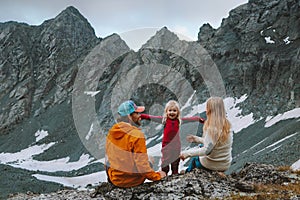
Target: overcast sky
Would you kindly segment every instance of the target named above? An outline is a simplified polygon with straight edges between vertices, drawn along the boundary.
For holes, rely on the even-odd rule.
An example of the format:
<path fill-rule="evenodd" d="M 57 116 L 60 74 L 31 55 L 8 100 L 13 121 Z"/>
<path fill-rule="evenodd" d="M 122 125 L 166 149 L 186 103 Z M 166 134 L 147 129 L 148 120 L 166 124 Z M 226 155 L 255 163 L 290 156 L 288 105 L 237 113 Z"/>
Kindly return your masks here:
<path fill-rule="evenodd" d="M 145 28 L 161 28 L 165 26 L 172 31 L 183 34 L 195 40 L 196 40 L 199 30 L 203 23 L 209 22 L 215 29 L 220 26 L 222 19 L 227 17 L 230 10 L 240 5 L 248 2 L 248 0 L 158 0 L 0 0 L 0 22 L 13 21 L 24 22 L 33 25 L 40 25 L 43 21 L 56 17 L 62 10 L 71 5 L 77 8 L 84 17 L 88 19 L 95 31 L 97 36 L 102 38 L 115 33 L 119 34 L 136 29 Z"/>

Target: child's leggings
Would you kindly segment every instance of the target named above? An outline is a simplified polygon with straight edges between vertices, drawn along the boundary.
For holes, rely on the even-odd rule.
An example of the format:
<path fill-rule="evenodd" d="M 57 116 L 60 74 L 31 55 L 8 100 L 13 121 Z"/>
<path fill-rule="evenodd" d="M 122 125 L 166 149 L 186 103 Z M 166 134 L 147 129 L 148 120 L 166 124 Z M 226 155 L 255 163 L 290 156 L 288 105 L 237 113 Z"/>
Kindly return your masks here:
<path fill-rule="evenodd" d="M 174 174 L 178 174 L 178 170 L 180 159 L 179 157 L 178 159 L 171 163 L 172 176 Z M 169 165 L 164 166 L 166 167 L 162 167 L 162 171 L 164 171 L 167 175 L 169 171 Z"/>

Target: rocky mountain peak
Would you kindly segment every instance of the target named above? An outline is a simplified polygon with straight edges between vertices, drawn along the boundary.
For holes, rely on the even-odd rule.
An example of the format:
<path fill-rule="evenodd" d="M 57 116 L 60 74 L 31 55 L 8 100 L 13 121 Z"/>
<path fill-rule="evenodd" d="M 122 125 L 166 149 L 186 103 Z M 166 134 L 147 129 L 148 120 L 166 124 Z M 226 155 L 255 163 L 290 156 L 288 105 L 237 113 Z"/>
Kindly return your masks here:
<path fill-rule="evenodd" d="M 155 36 L 158 37 L 164 37 L 177 39 L 178 38 L 177 35 L 170 31 L 167 27 L 164 27 L 162 28 L 158 31 L 157 32 Z"/>
<path fill-rule="evenodd" d="M 207 41 L 211 38 L 212 38 L 215 32 L 215 29 L 208 23 L 205 24 L 204 23 L 202 27 L 200 27 L 198 38 L 202 40 L 200 41 Z"/>
<path fill-rule="evenodd" d="M 198 42 L 206 48 L 224 75 L 223 78 L 235 87 L 236 89 L 238 85 L 243 86 L 234 92 L 250 93 L 254 96 L 259 97 L 260 105 L 267 105 L 268 114 L 273 115 L 296 106 L 300 106 L 299 93 L 299 85 L 294 84 L 294 80 L 299 79 L 299 73 L 295 70 L 299 64 L 298 49 L 300 42 L 300 6 L 299 1 L 293 0 L 282 1 L 276 0 L 260 1 L 252 0 L 248 3 L 242 5 L 230 11 L 229 17 L 223 20 L 221 26 L 217 29 L 213 29 L 206 24 L 201 27 L 198 36 Z M 276 103 L 271 106 L 262 101 L 269 98 L 274 97 Z M 232 82 L 233 77 L 245 77 L 239 81 Z M 282 77 L 286 77 L 280 84 L 277 80 Z M 254 112 L 260 114 L 266 112 L 263 110 Z M 284 80 L 292 79 L 292 84 Z M 248 103 L 252 106 L 252 101 Z"/>
<path fill-rule="evenodd" d="M 64 10 L 57 16 L 53 19 L 44 22 L 39 28 L 41 29 L 40 38 L 42 44 L 47 50 L 52 52 L 52 54 L 54 50 L 56 55 L 58 56 L 67 54 L 75 59 L 81 55 L 83 50 L 85 50 L 81 47 L 86 46 L 92 47 L 97 41 L 97 37 L 95 35 L 95 31 L 86 18 L 82 16 L 78 10 L 71 5 Z M 56 46 L 60 46 L 63 48 L 58 48 L 52 49 Z"/>
<path fill-rule="evenodd" d="M 82 16 L 77 9 L 71 6 L 62 11 L 58 16 L 53 19 L 48 20 L 39 26 L 30 26 L 26 24 L 14 22 L 1 23 L 0 29 L 1 53 L 3 55 L 0 60 L 0 82 L 2 87 L 0 89 L 1 105 L 9 104 L 15 106 L 4 106 L 0 115 L 0 129 L 4 132 L 12 127 L 7 124 L 15 124 L 34 113 L 39 113 L 42 107 L 46 108 L 48 103 L 43 102 L 39 103 L 43 98 L 46 101 L 52 102 L 56 101 L 52 95 L 47 96 L 51 90 L 54 92 L 55 82 L 61 82 L 57 79 L 66 80 L 66 84 L 61 85 L 59 91 L 66 98 L 72 87 L 72 81 L 75 78 L 77 65 L 89 51 L 93 47 L 100 41 L 95 35 L 94 31 L 87 19 Z M 61 74 L 67 71 L 68 79 Z M 5 101 L 5 97 L 8 97 Z M 34 103 L 35 107 L 32 107 Z"/>
<path fill-rule="evenodd" d="M 71 6 L 69 6 L 59 14 L 53 19 L 45 21 L 42 25 L 43 28 L 49 29 L 53 32 L 58 31 L 70 31 L 74 33 L 83 34 L 88 34 L 86 39 L 90 38 L 88 37 L 94 38 L 95 34 L 94 30 L 93 28 L 85 17 L 81 15 L 81 14 L 75 7 Z"/>
<path fill-rule="evenodd" d="M 174 33 L 169 30 L 168 29 L 167 27 L 163 27 L 163 28 L 156 32 L 156 34 L 149 39 L 142 47 L 143 48 L 147 47 L 151 47 L 155 46 L 155 47 L 159 46 L 163 48 L 164 49 L 168 49 L 169 46 L 179 40 L 178 36 Z"/>
<path fill-rule="evenodd" d="M 299 25 L 297 21 L 299 21 L 299 13 L 300 5 L 294 0 L 283 1 L 275 0 L 261 1 L 253 0 L 248 3 L 241 5 L 229 12 L 229 17 L 224 19 L 223 20 L 221 26 L 215 31 L 211 28 L 210 32 L 205 28 L 206 24 L 201 27 L 198 36 L 199 42 L 204 45 L 209 49 L 211 49 L 209 43 L 215 43 L 222 40 L 229 41 L 224 44 L 213 44 L 220 48 L 224 48 L 224 46 L 230 46 L 235 48 L 239 48 L 243 51 L 252 51 L 264 45 L 264 36 L 273 36 L 274 45 L 278 45 L 285 44 L 283 40 L 289 36 L 290 40 L 295 40 L 300 38 L 299 30 Z M 259 41 L 254 44 L 258 47 L 249 48 L 249 45 L 245 46 L 245 43 L 249 43 L 251 41 Z M 212 42 L 207 40 L 208 35 L 210 35 L 210 39 L 214 38 Z M 240 44 L 243 44 L 241 47 Z M 215 34 L 211 33 L 215 32 Z"/>
<path fill-rule="evenodd" d="M 87 24 L 89 25 L 91 29 L 93 29 L 88 21 L 75 7 L 71 6 L 68 7 L 57 15 L 54 19 L 53 22 L 57 23 L 61 23 L 74 22 L 76 21 L 83 24 Z"/>
<path fill-rule="evenodd" d="M 105 39 L 118 40 L 118 41 L 121 40 L 123 41 L 121 37 L 117 34 L 115 33 L 114 33 L 110 35 L 105 38 Z"/>
<path fill-rule="evenodd" d="M 84 18 L 80 12 L 77 10 L 79 9 L 77 9 L 73 6 L 68 6 L 66 9 L 61 12 L 58 16 L 65 14 L 74 15 Z"/>

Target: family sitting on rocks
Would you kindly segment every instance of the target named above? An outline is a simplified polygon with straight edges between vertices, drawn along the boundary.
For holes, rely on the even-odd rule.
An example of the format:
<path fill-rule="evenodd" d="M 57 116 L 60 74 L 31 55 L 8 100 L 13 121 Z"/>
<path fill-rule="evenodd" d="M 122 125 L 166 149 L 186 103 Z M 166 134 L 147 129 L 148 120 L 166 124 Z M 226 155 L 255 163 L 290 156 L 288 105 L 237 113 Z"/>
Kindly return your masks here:
<path fill-rule="evenodd" d="M 206 103 L 206 110 L 207 120 L 199 117 L 185 117 L 181 118 L 180 109 L 178 102 L 172 100 L 167 103 L 165 107 L 163 116 L 154 116 L 146 114 L 141 114 L 146 108 L 142 106 L 138 106 L 131 100 L 123 102 L 118 108 L 119 117 L 116 124 L 109 130 L 106 141 L 106 169 L 108 181 L 114 185 L 120 187 L 132 187 L 142 184 L 147 179 L 152 181 L 156 181 L 165 177 L 168 173 L 170 169 L 169 165 L 171 165 L 172 174 L 178 174 L 179 161 L 191 157 L 189 166 L 184 172 L 189 172 L 195 168 L 205 169 L 223 172 L 227 170 L 230 166 L 232 158 L 231 154 L 232 142 L 232 137 L 231 126 L 226 115 L 223 99 L 219 97 L 210 97 Z M 145 135 L 139 128 L 142 119 L 155 121 L 164 125 L 164 129 L 162 143 L 162 158 L 161 167 L 162 171 L 155 172 L 152 167 L 153 163 L 149 159 L 147 152 Z M 187 141 L 200 144 L 197 147 L 181 152 L 181 146 L 179 132 L 180 125 L 183 123 L 197 121 L 204 124 L 202 137 L 191 135 L 186 136 Z"/>

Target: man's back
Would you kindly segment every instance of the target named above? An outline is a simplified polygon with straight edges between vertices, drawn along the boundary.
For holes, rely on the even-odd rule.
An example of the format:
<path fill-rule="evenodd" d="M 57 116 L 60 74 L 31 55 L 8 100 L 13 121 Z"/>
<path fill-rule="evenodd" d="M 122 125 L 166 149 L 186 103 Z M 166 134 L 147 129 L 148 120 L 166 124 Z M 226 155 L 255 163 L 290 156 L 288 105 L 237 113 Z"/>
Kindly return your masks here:
<path fill-rule="evenodd" d="M 115 185 L 121 187 L 130 187 L 142 184 L 146 178 L 150 180 L 160 180 L 160 174 L 152 169 L 149 164 L 145 140 L 144 134 L 142 133 L 140 129 L 128 123 L 124 122 L 119 122 L 112 127 L 109 131 L 106 142 L 106 153 L 109 163 L 108 175 L 111 182 Z"/>

